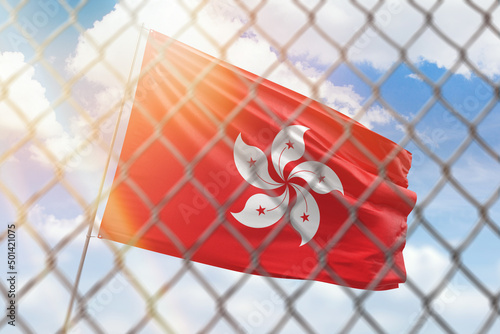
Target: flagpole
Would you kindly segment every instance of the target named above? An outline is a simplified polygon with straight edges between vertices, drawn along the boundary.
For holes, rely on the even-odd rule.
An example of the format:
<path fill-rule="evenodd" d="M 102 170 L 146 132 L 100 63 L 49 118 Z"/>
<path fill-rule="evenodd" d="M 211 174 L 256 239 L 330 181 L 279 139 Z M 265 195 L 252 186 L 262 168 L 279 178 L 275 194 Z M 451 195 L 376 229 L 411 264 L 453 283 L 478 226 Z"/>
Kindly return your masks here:
<path fill-rule="evenodd" d="M 78 290 L 79 283 L 81 278 L 83 267 L 87 252 L 98 209 L 104 186 L 110 162 L 120 123 L 128 90 L 130 85 L 130 81 L 136 60 L 141 37 L 144 29 L 144 22 L 141 27 L 136 46 L 125 90 L 117 120 L 111 140 L 109 152 L 104 169 L 95 203 L 91 213 L 84 245 L 72 292 L 63 328 L 63 332 L 66 333 L 69 327 L 74 304 Z"/>

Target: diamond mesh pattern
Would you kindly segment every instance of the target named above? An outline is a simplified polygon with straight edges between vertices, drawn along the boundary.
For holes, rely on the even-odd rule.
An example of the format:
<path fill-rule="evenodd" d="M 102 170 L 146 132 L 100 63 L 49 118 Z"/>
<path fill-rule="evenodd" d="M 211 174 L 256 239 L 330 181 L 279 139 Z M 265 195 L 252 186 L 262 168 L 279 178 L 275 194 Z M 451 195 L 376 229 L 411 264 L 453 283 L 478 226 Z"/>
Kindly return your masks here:
<path fill-rule="evenodd" d="M 326 322 L 336 332 L 392 332 L 375 305 L 379 298 L 375 292 L 328 286 L 332 293 L 331 300 L 310 301 L 309 295 L 316 296 L 319 283 L 304 281 L 292 283 L 270 278 L 228 273 L 223 278 L 218 271 L 191 263 L 189 259 L 223 220 L 216 219 L 191 249 L 184 249 L 173 232 L 161 223 L 162 232 L 182 249 L 185 259 L 177 262 L 158 258 L 174 269 L 162 270 L 156 278 L 147 276 L 137 268 L 137 258 L 133 248 L 109 242 L 94 243 L 95 231 L 92 221 L 109 193 L 109 181 L 100 196 L 85 196 L 81 191 L 72 170 L 73 162 L 90 158 L 85 149 L 105 155 L 123 133 L 110 130 L 117 119 L 118 111 L 129 108 L 137 77 L 128 78 L 105 54 L 109 47 L 129 30 L 146 34 L 137 15 L 150 1 L 143 1 L 134 6 L 125 2 L 120 4 L 129 19 L 116 33 L 96 39 L 87 34 L 87 41 L 96 53 L 78 72 L 68 77 L 44 55 L 53 42 L 70 29 L 84 34 L 86 29 L 78 20 L 88 2 L 82 1 L 74 7 L 64 2 L 43 1 L 59 8 L 68 19 L 41 39 L 37 34 L 24 34 L 23 45 L 33 51 L 25 66 L 1 82 L 0 100 L 15 116 L 25 129 L 24 134 L 0 149 L 0 168 L 20 156 L 27 146 L 32 147 L 53 172 L 42 176 L 31 192 L 20 192 L 4 174 L 0 174 L 0 196 L 15 216 L 19 237 L 19 262 L 30 262 L 30 255 L 22 253 L 22 247 L 36 250 L 39 262 L 30 269 L 20 270 L 17 299 L 20 305 L 16 329 L 23 333 L 39 333 L 41 324 L 28 307 L 34 295 L 48 286 L 57 291 L 57 331 L 71 333 L 154 332 L 177 333 L 189 332 L 180 319 L 184 317 L 202 323 L 195 330 L 202 333 L 321 332 L 319 323 Z M 449 33 L 440 19 L 445 1 L 437 1 L 428 6 L 409 0 L 410 9 L 421 15 L 421 22 L 404 41 L 383 22 L 389 6 L 397 6 L 401 2 L 365 1 L 350 0 L 349 4 L 364 21 L 349 37 L 339 40 L 322 23 L 329 14 L 329 1 L 293 1 L 293 15 L 302 17 L 302 24 L 286 34 L 268 30 L 258 18 L 271 1 L 220 1 L 243 16 L 241 27 L 232 37 L 222 41 L 208 33 L 198 16 L 215 2 L 178 0 L 178 4 L 191 19 L 189 24 L 179 26 L 174 38 L 191 31 L 201 34 L 223 59 L 242 35 L 251 30 L 270 45 L 278 56 L 277 60 L 262 72 L 262 77 L 269 77 L 283 66 L 307 87 L 311 98 L 320 100 L 322 87 L 328 78 L 339 71 L 348 71 L 369 89 L 369 95 L 360 106 L 356 118 L 362 118 L 373 105 L 381 105 L 404 132 L 398 143 L 414 151 L 414 169 L 430 164 L 439 175 L 420 196 L 409 221 L 408 244 L 423 235 L 449 256 L 449 265 L 434 275 L 437 281 L 429 287 L 409 276 L 404 288 L 414 310 L 410 318 L 405 317 L 404 332 L 461 332 L 454 322 L 459 315 L 450 315 L 447 306 L 469 290 L 484 301 L 475 330 L 483 334 L 498 328 L 500 313 L 499 301 L 500 285 L 472 269 L 474 262 L 467 255 L 470 250 L 481 246 L 479 236 L 487 235 L 493 248 L 488 257 L 498 258 L 495 251 L 500 243 L 499 203 L 500 185 L 494 182 L 484 193 L 477 194 L 469 189 L 469 176 L 459 171 L 457 165 L 472 146 L 491 162 L 486 168 L 500 168 L 500 147 L 498 142 L 484 137 L 483 131 L 498 118 L 499 82 L 470 56 L 469 50 L 488 33 L 500 45 L 499 5 L 495 0 L 483 5 L 467 0 L 462 3 L 480 22 L 471 36 L 459 37 Z M 203 193 L 203 186 L 193 175 L 193 170 L 209 149 L 218 143 L 233 144 L 225 135 L 225 127 L 240 110 L 222 123 L 212 117 L 206 106 L 187 95 L 185 101 L 194 101 L 219 130 L 203 151 L 187 162 L 167 138 L 161 137 L 161 144 L 185 167 L 186 175 L 159 205 L 151 204 L 138 185 L 124 174 L 121 180 L 133 188 L 155 215 L 187 182 Z M 28 117 L 19 102 L 9 95 L 9 90 L 34 64 L 49 75 L 58 88 L 49 105 L 32 119 Z M 121 84 L 125 99 L 118 99 L 105 111 L 97 115 L 77 96 L 82 78 L 97 66 L 103 66 Z M 53 152 L 39 135 L 39 129 L 54 111 L 69 107 L 89 131 L 79 134 L 79 142 L 61 155 Z M 428 97 L 411 117 L 404 115 L 385 93 L 391 80 L 402 67 L 414 74 L 429 92 Z M 451 192 L 460 196 L 462 204 L 473 211 L 470 226 L 457 241 L 435 221 L 431 212 L 441 193 Z M 62 193 L 80 213 L 79 219 L 65 227 L 65 233 L 49 236 L 41 232 L 40 222 L 33 213 L 53 195 Z M 338 56 L 323 68 L 320 77 L 313 81 L 293 61 L 295 44 L 313 33 Z M 429 34 L 434 34 L 457 58 L 437 77 L 432 77 L 415 62 L 411 52 Z M 445 154 L 437 149 L 436 140 L 430 143 L 422 134 L 423 121 L 432 116 L 437 107 L 446 115 L 446 124 L 462 130 L 463 135 L 453 150 Z M 463 68 L 481 81 L 479 102 L 473 115 L 454 103 L 448 87 Z M 394 53 L 395 59 L 383 72 L 373 75 L 355 59 L 366 39 L 379 39 L 386 49 Z M 23 20 L 29 1 L 2 1 L 0 9 L 10 13 L 9 20 L 0 24 L 0 34 L 16 29 L 24 32 L 27 27 Z M 258 262 L 259 254 L 272 240 L 273 234 L 256 250 L 242 236 L 228 226 L 229 230 L 253 256 L 255 268 L 265 275 Z M 75 279 L 77 268 L 76 261 L 85 237 L 91 240 L 82 280 Z M 228 206 L 244 189 L 240 189 L 226 204 L 209 197 L 205 199 L 222 217 Z M 192 292 L 184 298 L 191 298 L 190 309 L 183 309 L 183 301 L 173 308 L 179 290 Z M 134 161 L 120 161 L 116 147 L 110 157 L 112 170 L 118 163 L 124 171 Z M 343 305 L 343 310 L 333 310 L 339 317 L 332 320 L 328 303 L 333 301 Z M 109 327 L 110 311 L 122 315 L 118 327 Z M 0 286 L 1 298 L 7 302 L 7 284 L 3 280 Z M 108 261 L 98 269 L 93 264 L 103 253 Z M 1 330 L 11 330 L 4 316 L 0 321 Z M 311 314 L 311 307 L 324 308 L 329 311 Z M 5 242 L 8 232 L 3 226 L 0 241 Z M 256 101 L 271 117 L 272 113 L 261 101 Z M 248 291 L 254 288 L 264 293 L 253 296 Z M 197 309 L 197 300 L 210 307 Z M 199 75 L 200 81 L 209 73 L 208 69 Z M 472 102 L 464 96 L 463 105 Z M 133 303 L 129 310 L 122 305 Z M 74 304 L 69 302 L 74 291 Z M 32 20 L 44 19 L 33 15 Z M 241 103 L 242 109 L 250 100 Z"/>

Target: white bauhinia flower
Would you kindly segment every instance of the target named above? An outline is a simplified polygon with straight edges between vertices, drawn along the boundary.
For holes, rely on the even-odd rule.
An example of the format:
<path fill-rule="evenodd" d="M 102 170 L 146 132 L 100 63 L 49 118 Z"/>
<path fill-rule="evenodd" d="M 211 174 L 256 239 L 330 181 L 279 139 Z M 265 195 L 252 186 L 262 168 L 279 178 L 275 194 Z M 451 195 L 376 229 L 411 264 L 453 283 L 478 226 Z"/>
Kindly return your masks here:
<path fill-rule="evenodd" d="M 306 181 L 313 192 L 319 194 L 326 194 L 335 190 L 343 193 L 343 186 L 337 174 L 329 167 L 320 162 L 308 161 L 298 164 L 285 179 L 284 169 L 288 163 L 300 159 L 305 151 L 304 135 L 308 128 L 300 125 L 293 125 L 285 128 L 277 134 L 272 144 L 271 157 L 272 163 L 281 180 L 275 181 L 269 174 L 267 157 L 261 149 L 246 144 L 240 134 L 235 141 L 234 150 L 234 158 L 237 169 L 242 177 L 253 186 L 265 190 L 269 190 L 284 187 L 284 191 L 280 196 L 272 197 L 265 194 L 255 194 L 248 199 L 242 211 L 237 213 L 231 213 L 241 224 L 254 228 L 262 228 L 270 226 L 278 222 L 287 213 L 292 189 L 296 194 L 296 200 L 290 211 L 290 218 L 292 226 L 299 232 L 302 238 L 301 246 L 309 242 L 317 232 L 320 222 L 320 213 L 318 205 L 312 193 L 301 186 L 293 182 L 293 178 L 301 178 Z"/>

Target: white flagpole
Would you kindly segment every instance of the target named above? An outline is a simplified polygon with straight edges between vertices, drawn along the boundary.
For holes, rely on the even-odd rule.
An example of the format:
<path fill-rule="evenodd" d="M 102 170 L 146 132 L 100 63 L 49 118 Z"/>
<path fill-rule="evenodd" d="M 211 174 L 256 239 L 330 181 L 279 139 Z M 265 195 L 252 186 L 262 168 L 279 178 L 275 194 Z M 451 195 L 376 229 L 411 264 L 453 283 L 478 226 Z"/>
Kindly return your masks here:
<path fill-rule="evenodd" d="M 141 27 L 134 54 L 125 90 L 117 120 L 113 134 L 107 159 L 95 203 L 91 213 L 84 245 L 79 265 L 68 308 L 63 328 L 63 332 L 66 333 L 69 328 L 74 303 L 78 292 L 78 288 L 90 240 L 102 194 L 106 177 L 111 159 L 113 149 L 116 139 L 128 90 L 130 89 L 130 82 L 137 55 L 141 37 L 144 29 L 144 22 Z"/>

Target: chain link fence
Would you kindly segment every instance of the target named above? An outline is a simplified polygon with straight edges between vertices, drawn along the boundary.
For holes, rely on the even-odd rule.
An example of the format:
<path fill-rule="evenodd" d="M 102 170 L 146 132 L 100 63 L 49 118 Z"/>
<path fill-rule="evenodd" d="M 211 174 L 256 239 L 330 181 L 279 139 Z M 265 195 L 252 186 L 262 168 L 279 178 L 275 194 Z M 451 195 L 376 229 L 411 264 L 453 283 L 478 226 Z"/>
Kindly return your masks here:
<path fill-rule="evenodd" d="M 327 1 L 202 1 L 178 0 L 164 4 L 154 1 L 121 2 L 115 7 L 92 1 L 69 2 L 45 0 L 0 2 L 2 50 L 0 105 L 2 128 L 0 154 L 0 206 L 3 218 L 1 240 L 5 265 L 14 239 L 16 268 L 4 270 L 0 291 L 7 314 L 0 321 L 0 329 L 6 333 L 126 333 L 333 333 L 446 333 L 463 332 L 493 333 L 500 330 L 500 203 L 500 182 L 495 172 L 500 168 L 500 143 L 496 128 L 500 123 L 498 53 L 500 49 L 500 11 L 498 1 L 430 1 L 347 1 L 337 4 Z M 309 281 L 291 281 L 233 273 L 94 238 L 110 188 L 135 90 L 148 27 L 162 32 L 162 26 L 171 37 L 199 42 L 198 46 L 231 63 L 242 40 L 252 41 L 255 53 L 275 60 L 261 63 L 258 59 L 238 59 L 262 76 L 281 80 L 315 99 L 320 100 L 374 128 L 414 153 L 409 188 L 418 192 L 418 202 L 408 220 L 407 254 L 408 280 L 400 289 L 388 292 L 361 291 Z M 94 24 L 85 23 L 93 9 L 111 13 Z M 86 237 L 90 241 L 84 266 L 80 268 L 78 263 Z M 103 191 L 100 197 L 98 186 L 110 151 L 109 173 L 102 180 Z M 56 56 L 64 44 L 71 49 L 64 64 Z M 125 115 L 118 124 L 117 145 L 112 146 L 114 128 L 120 112 Z M 14 328 L 9 307 L 13 299 L 16 303 Z M 328 93 L 349 93 L 345 99 L 329 97 Z M 428 43 L 433 37 L 428 54 L 416 52 Z M 448 28 L 473 25 L 467 33 Z M 176 15 L 157 9 L 175 7 Z M 106 35 L 100 34 L 107 23 L 111 27 Z M 409 86 L 401 85 L 401 78 L 412 82 Z M 13 271 L 17 274 L 15 281 L 8 281 Z M 462 25 L 449 22 L 466 18 Z M 82 268 L 82 280 L 75 278 Z M 173 22 L 164 22 L 163 13 Z"/>

